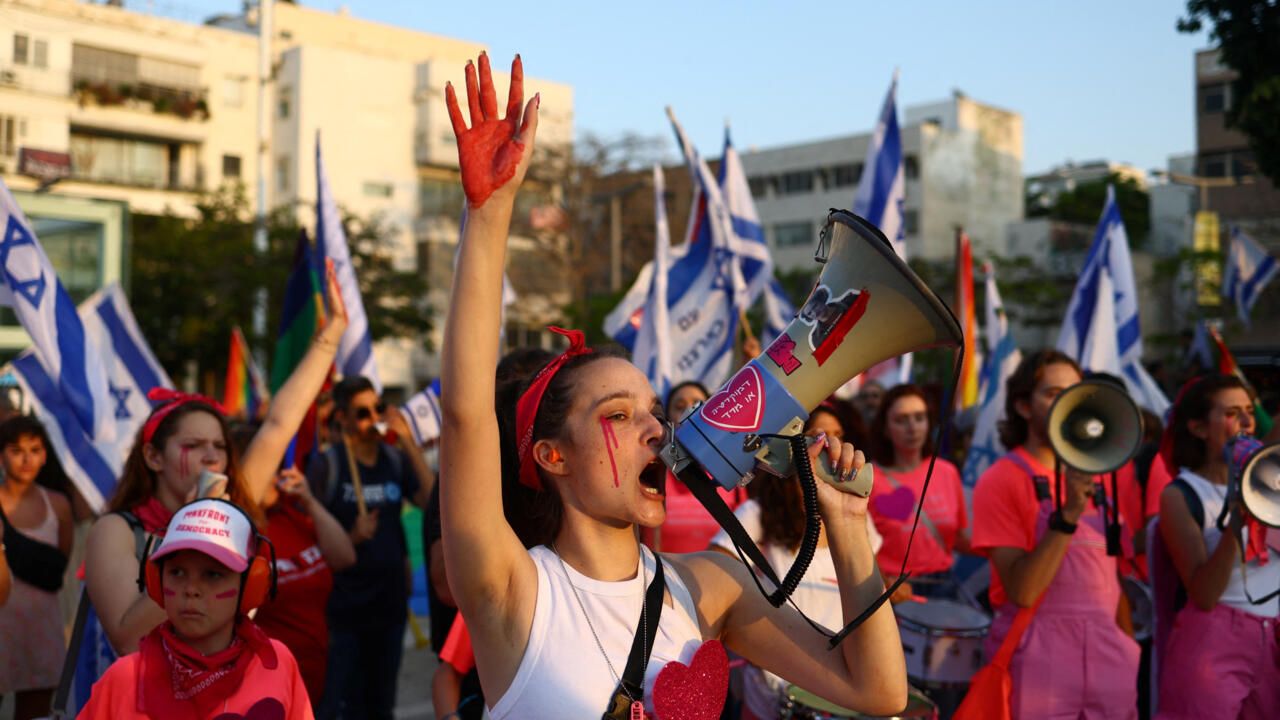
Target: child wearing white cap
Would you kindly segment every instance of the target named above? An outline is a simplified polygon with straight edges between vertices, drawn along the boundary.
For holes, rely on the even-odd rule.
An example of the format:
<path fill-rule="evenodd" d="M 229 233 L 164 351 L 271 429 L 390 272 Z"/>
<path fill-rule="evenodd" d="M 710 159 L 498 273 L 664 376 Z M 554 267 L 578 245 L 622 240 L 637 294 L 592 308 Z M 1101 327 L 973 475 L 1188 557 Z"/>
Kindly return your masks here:
<path fill-rule="evenodd" d="M 272 560 L 258 551 L 266 544 L 243 511 L 225 500 L 202 499 L 176 511 L 161 544 L 145 563 L 145 590 L 164 608 L 169 620 L 142 639 L 138 652 L 120 658 L 93 687 L 92 695 L 79 718 L 176 720 L 221 717 L 267 717 L 291 720 L 313 718 L 311 706 L 294 657 L 283 644 L 266 636 L 246 614 L 270 598 L 274 583 Z"/>

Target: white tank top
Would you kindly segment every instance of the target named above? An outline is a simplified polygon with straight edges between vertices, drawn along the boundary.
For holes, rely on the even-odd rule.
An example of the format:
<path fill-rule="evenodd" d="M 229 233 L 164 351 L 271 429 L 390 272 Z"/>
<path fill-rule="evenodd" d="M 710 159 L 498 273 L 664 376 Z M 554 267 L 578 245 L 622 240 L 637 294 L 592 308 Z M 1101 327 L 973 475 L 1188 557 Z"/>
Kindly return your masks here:
<path fill-rule="evenodd" d="M 566 718 L 598 718 L 604 713 L 618 683 L 601 654 L 591 632 L 593 626 L 614 668 L 619 674 L 625 668 L 642 609 L 645 585 L 654 575 L 654 555 L 645 547 L 640 558 L 646 570 L 632 579 L 618 582 L 603 582 L 586 577 L 564 563 L 546 546 L 538 546 L 529 551 L 537 569 L 538 594 L 527 646 L 515 676 L 507 692 L 490 707 L 491 720 L 562 720 Z M 653 713 L 651 695 L 655 678 L 664 665 L 673 660 L 688 664 L 703 641 L 690 591 L 672 566 L 664 561 L 664 579 L 674 605 L 663 607 L 655 643 L 645 674 L 645 711 Z M 591 628 L 573 593 L 574 587 L 591 618 Z"/>
<path fill-rule="evenodd" d="M 1237 557 L 1231 576 L 1219 602 L 1238 610 L 1263 617 L 1275 617 L 1280 614 L 1280 598 L 1274 598 L 1257 606 L 1251 603 L 1245 593 L 1245 582 L 1247 577 L 1249 593 L 1257 598 L 1270 594 L 1280 586 L 1280 553 L 1268 546 L 1268 562 L 1263 566 L 1255 560 L 1242 567 Z M 1204 523 L 1202 530 L 1207 551 L 1211 554 L 1221 540 L 1222 533 L 1217 526 L 1217 520 L 1225 502 L 1226 486 L 1216 484 L 1185 468 L 1181 468 L 1179 478 L 1188 484 L 1198 495 L 1204 509 Z M 1243 531 L 1244 543 L 1248 543 L 1249 529 L 1247 524 Z"/>

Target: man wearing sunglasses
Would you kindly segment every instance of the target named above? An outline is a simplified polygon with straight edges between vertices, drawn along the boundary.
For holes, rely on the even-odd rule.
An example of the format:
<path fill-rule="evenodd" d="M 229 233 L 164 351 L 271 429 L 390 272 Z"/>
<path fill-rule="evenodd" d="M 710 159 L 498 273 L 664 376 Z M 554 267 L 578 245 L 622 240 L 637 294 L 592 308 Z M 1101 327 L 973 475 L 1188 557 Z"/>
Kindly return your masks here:
<path fill-rule="evenodd" d="M 310 461 L 306 472 L 314 492 L 349 533 L 357 553 L 356 565 L 336 574 L 327 609 L 330 639 L 325 690 L 316 712 L 318 719 L 345 717 L 391 719 L 406 620 L 408 594 L 407 543 L 400 517 L 404 500 L 424 508 L 435 480 L 402 415 L 395 409 L 388 410 L 367 378 L 357 376 L 344 379 L 333 388 L 333 410 L 329 447 Z M 384 440 L 387 429 L 398 435 L 395 447 Z"/>

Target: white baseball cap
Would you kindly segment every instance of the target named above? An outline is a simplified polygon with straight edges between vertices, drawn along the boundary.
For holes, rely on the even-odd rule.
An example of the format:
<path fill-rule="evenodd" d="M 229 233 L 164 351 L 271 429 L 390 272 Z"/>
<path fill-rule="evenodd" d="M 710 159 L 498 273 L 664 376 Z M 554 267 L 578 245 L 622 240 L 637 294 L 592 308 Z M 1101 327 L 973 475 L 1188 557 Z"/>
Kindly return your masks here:
<path fill-rule="evenodd" d="M 224 500 L 202 499 L 181 507 L 173 516 L 161 544 L 153 553 L 151 559 L 157 560 L 167 555 L 183 550 L 194 550 L 210 556 L 234 572 L 243 572 L 248 566 L 251 556 L 251 544 L 256 536 L 250 520 L 240 508 Z"/>

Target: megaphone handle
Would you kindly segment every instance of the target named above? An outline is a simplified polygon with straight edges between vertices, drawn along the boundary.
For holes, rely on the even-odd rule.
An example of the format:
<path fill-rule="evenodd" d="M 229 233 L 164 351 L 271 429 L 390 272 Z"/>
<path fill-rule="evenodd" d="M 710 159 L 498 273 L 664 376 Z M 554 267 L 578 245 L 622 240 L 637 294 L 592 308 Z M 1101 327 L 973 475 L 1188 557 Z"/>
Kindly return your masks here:
<path fill-rule="evenodd" d="M 1121 539 L 1121 530 L 1119 512 L 1119 501 L 1117 471 L 1111 471 L 1111 497 L 1104 510 L 1108 515 L 1107 520 L 1106 534 L 1107 554 L 1114 557 L 1122 556 Z"/>

